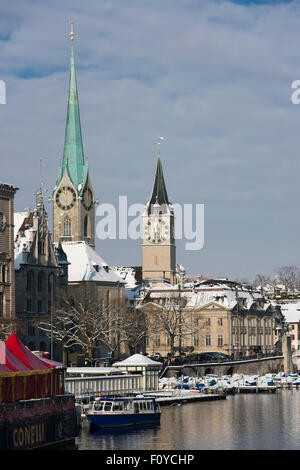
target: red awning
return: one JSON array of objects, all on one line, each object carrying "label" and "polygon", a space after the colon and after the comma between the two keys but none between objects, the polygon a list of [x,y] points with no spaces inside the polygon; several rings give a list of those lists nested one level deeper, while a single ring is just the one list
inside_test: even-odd
[{"label": "red awning", "polygon": [[19,339],[15,334],[11,334],[5,343],[5,345],[9,352],[13,355],[20,361],[29,369],[25,370],[41,370],[54,367],[48,364],[31,352]]},{"label": "red awning", "polygon": [[[10,372],[13,371],[29,371],[32,369],[22,361],[11,352],[6,346],[4,342],[0,341],[0,365],[4,365],[8,367]],[[4,372],[8,372],[7,370]]]},{"label": "red awning", "polygon": [[5,364],[0,363],[0,374],[3,373],[12,372],[12,370]]}]

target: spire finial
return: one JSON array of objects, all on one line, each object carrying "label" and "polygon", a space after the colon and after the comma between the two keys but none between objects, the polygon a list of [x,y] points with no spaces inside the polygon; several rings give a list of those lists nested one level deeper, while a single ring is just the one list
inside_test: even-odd
[{"label": "spire finial", "polygon": [[70,38],[72,42],[74,40],[74,36],[73,25],[74,24],[73,21],[68,22],[70,23],[71,30],[70,33]]},{"label": "spire finial", "polygon": [[161,140],[162,142],[165,138],[161,136],[158,138],[157,146],[158,156],[159,158],[160,156],[160,150]]}]

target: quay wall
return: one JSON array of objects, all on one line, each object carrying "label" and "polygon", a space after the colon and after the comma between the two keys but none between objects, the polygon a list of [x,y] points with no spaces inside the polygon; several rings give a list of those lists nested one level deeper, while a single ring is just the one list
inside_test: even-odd
[{"label": "quay wall", "polygon": [[213,374],[221,376],[224,375],[243,374],[250,375],[263,375],[269,373],[277,373],[284,370],[284,360],[283,356],[275,356],[266,358],[217,363],[211,363],[193,364],[177,366],[168,366],[163,372],[162,377],[178,377],[182,375],[193,377],[202,376],[208,374]]}]

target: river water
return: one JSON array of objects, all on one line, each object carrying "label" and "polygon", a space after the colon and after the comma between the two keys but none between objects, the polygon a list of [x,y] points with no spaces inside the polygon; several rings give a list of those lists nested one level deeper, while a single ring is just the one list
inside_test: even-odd
[{"label": "river water", "polygon": [[245,394],[238,394],[230,396],[223,400],[186,403],[180,406],[176,405],[165,406],[161,407],[162,414],[160,424],[140,427],[107,430],[90,431],[87,422],[83,427],[77,440],[78,450],[216,450],[300,450],[300,390],[283,390],[275,393]]}]

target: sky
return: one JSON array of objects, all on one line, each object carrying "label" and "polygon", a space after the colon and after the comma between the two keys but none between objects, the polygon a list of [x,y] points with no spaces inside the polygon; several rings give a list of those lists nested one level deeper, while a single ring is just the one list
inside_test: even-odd
[{"label": "sky", "polygon": [[[300,222],[299,213],[300,189],[300,106],[292,102],[292,82],[300,79],[300,1],[150,0],[65,0],[0,2],[0,3],[0,79],[6,83],[6,104],[0,104],[0,132],[1,166],[0,181],[19,187],[15,200],[16,212],[35,205],[34,194],[40,183],[40,161],[42,157],[42,177],[45,195],[51,194],[56,182],[58,165],[63,152],[70,60],[69,20],[74,21],[74,46],[84,151],[89,163],[91,181],[100,204],[112,204],[118,209],[119,196],[128,196],[128,205],[145,202],[151,192],[157,160],[157,138],[162,135],[161,157],[169,198],[175,204],[204,204],[204,247],[197,251],[185,250],[186,240],[177,240],[177,262],[185,267],[187,274],[202,274],[233,279],[253,279],[257,273],[273,275],[281,265],[299,265]],[[141,266],[141,240],[117,240],[96,240],[96,250],[110,265]],[[46,203],[51,227],[51,204]]]}]

